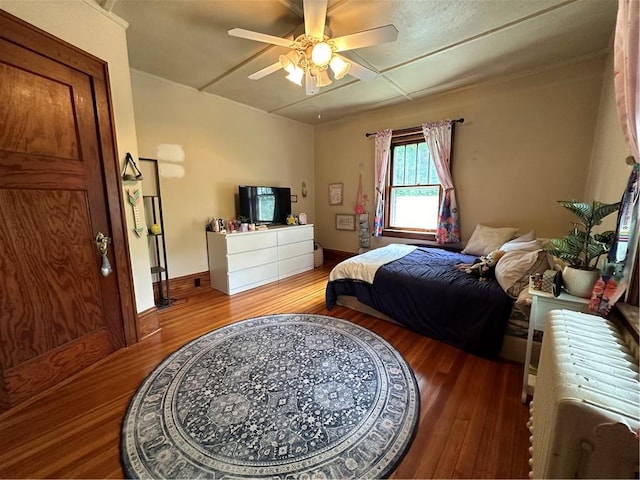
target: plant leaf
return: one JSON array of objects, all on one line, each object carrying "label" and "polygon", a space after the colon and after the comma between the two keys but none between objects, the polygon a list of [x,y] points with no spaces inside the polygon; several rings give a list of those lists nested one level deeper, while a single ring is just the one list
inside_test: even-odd
[{"label": "plant leaf", "polygon": [[599,242],[609,245],[611,245],[612,244],[615,237],[615,231],[611,230],[609,230],[598,234],[594,234],[594,239]]},{"label": "plant leaf", "polygon": [[580,223],[585,226],[589,223],[589,219],[591,215],[592,211],[592,206],[588,203],[572,201],[558,201],[559,204],[574,214],[581,221]]},{"label": "plant leaf", "polygon": [[600,225],[603,219],[609,215],[617,211],[620,206],[620,202],[615,203],[611,204],[607,204],[595,201],[593,203],[593,214],[592,225]]}]

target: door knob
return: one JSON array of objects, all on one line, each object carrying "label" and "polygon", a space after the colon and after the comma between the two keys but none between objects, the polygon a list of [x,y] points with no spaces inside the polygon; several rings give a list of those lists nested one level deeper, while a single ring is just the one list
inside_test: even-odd
[{"label": "door knob", "polygon": [[112,268],[107,257],[108,244],[111,243],[111,237],[105,236],[102,232],[98,232],[95,239],[95,244],[98,251],[102,258],[101,273],[104,277],[109,276],[112,272]]}]

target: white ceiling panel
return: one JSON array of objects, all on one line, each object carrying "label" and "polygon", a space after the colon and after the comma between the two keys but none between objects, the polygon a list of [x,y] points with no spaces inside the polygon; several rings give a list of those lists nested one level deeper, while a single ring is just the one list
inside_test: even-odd
[{"label": "white ceiling panel", "polygon": [[321,90],[319,94],[304,101],[291,104],[272,112],[283,116],[296,119],[301,122],[313,124],[333,120],[365,110],[382,106],[387,103],[396,103],[398,99],[398,91],[384,78],[380,77],[372,81],[365,83],[357,81],[337,86],[334,90],[325,93]]},{"label": "white ceiling panel", "polygon": [[445,90],[449,87],[461,86],[507,74],[540,68],[546,65],[574,60],[604,49],[607,45],[612,31],[611,13],[604,9],[589,10],[584,8],[585,4],[573,4],[564,8],[561,14],[552,14],[536,17],[523,24],[502,30],[493,34],[409,64],[386,72],[385,76],[413,96]]},{"label": "white ceiling panel", "polygon": [[617,0],[328,0],[327,24],[333,38],[393,23],[399,33],[395,42],[344,52],[346,57],[383,74],[372,82],[362,82],[349,75],[312,96],[305,95],[305,89],[286,80],[284,71],[278,71],[258,80],[248,80],[248,76],[276,62],[289,49],[227,35],[228,29],[239,28],[280,37],[303,31],[303,0],[95,0],[129,23],[127,34],[130,62],[133,68],[270,112],[308,123],[315,124],[367,109],[457,87],[503,75],[565,62],[604,51],[609,47],[615,24]]},{"label": "white ceiling panel", "polygon": [[566,0],[509,1],[503,0],[415,0],[407,1],[385,0],[352,0],[333,10],[330,15],[330,25],[335,35],[372,28],[379,25],[395,24],[399,31],[398,40],[392,44],[387,44],[360,50],[359,53],[379,69],[385,69],[418,59],[425,55],[470,39],[487,34],[515,22],[519,22],[538,12],[565,4]]},{"label": "white ceiling panel", "polygon": [[130,24],[127,33],[130,62],[134,68],[180,83],[196,88],[201,88],[245,60],[265,49],[266,44],[230,37],[226,31],[236,26],[277,36],[284,36],[294,30],[302,20],[277,0],[261,0],[221,1],[199,0],[117,0],[112,11]]}]

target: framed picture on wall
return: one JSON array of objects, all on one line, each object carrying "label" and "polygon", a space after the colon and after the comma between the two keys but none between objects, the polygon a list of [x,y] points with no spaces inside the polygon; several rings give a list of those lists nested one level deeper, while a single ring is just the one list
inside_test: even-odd
[{"label": "framed picture on wall", "polygon": [[343,205],[343,191],[344,187],[343,183],[330,183],[329,186],[329,205]]},{"label": "framed picture on wall", "polygon": [[336,230],[344,230],[355,231],[356,222],[355,219],[356,216],[353,214],[336,214]]}]

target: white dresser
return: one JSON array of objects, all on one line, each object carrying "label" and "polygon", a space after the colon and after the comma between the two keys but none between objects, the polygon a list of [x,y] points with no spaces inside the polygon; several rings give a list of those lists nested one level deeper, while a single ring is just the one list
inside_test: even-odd
[{"label": "white dresser", "polygon": [[313,225],[301,225],[297,226],[279,226],[260,231],[225,233],[207,232],[207,242],[210,278],[211,287],[230,295],[285,278],[292,275],[313,269],[314,265]]}]

